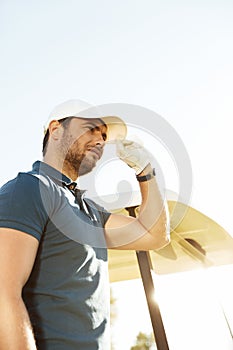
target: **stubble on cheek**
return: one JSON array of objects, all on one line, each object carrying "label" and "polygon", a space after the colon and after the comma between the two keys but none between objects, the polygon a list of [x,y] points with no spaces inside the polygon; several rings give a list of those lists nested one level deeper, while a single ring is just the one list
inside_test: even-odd
[{"label": "stubble on cheek", "polygon": [[63,147],[64,155],[64,164],[73,169],[79,176],[84,175],[90,172],[96,165],[97,158],[93,156],[93,155],[81,148],[80,144],[77,139],[69,148],[68,143]]},{"label": "stubble on cheek", "polygon": [[86,155],[85,155],[80,163],[79,170],[79,176],[84,175],[92,171],[93,168],[95,167],[97,162],[97,158],[92,155],[88,154]]}]

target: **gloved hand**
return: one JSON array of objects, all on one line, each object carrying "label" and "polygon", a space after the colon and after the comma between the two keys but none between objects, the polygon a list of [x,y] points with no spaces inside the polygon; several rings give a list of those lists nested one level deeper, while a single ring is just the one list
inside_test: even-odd
[{"label": "gloved hand", "polygon": [[117,154],[119,158],[123,161],[129,166],[135,170],[136,174],[136,175],[140,174],[149,163],[149,155],[143,146],[133,141],[127,140],[116,140],[116,144]]}]

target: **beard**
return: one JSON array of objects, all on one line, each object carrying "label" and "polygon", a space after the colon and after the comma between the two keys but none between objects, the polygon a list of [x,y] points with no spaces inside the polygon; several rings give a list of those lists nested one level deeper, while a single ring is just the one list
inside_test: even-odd
[{"label": "beard", "polygon": [[84,151],[82,146],[81,148],[80,142],[77,140],[73,141],[66,136],[62,139],[60,146],[60,153],[64,159],[63,164],[64,162],[64,167],[67,167],[77,174],[77,177],[80,176],[87,174],[92,171],[92,170],[96,165],[97,160],[94,156],[90,155]]}]

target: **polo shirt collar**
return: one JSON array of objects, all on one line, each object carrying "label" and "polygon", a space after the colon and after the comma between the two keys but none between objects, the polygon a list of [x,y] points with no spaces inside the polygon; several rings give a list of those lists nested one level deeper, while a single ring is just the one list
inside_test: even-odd
[{"label": "polo shirt collar", "polygon": [[41,161],[36,161],[33,165],[33,171],[35,171],[39,173],[43,173],[51,178],[57,182],[61,184],[65,184],[67,186],[74,185],[74,187],[76,187],[77,183],[72,181],[72,180],[62,173],[48,164]]},{"label": "polo shirt collar", "polygon": [[76,182],[72,182],[71,179],[46,163],[40,161],[36,161],[33,165],[33,171],[37,172],[39,174],[44,174],[48,176],[54,180],[54,182],[58,183],[64,187],[66,187],[72,192],[76,199],[81,210],[93,221],[97,221],[95,214],[90,211],[88,207],[83,198],[83,196],[86,191],[85,190],[81,190],[77,188],[77,184]]}]

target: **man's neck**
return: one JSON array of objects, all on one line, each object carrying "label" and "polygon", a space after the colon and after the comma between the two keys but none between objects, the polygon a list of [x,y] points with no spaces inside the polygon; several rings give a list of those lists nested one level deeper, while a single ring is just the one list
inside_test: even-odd
[{"label": "man's neck", "polygon": [[78,176],[77,172],[64,161],[59,161],[59,159],[55,157],[54,156],[51,160],[51,157],[45,155],[43,158],[43,162],[49,165],[57,170],[73,181],[76,181],[78,177]]}]

